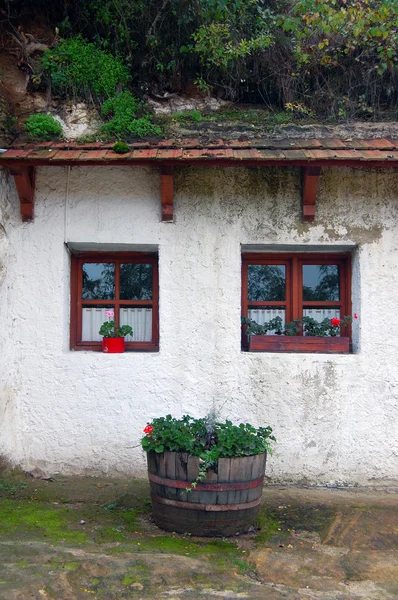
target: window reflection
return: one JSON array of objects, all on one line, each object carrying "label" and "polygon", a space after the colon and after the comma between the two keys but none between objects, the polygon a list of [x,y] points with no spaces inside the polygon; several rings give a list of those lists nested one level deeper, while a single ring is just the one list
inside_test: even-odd
[{"label": "window reflection", "polygon": [[284,265],[248,265],[248,297],[249,301],[277,301],[286,299],[286,274]]},{"label": "window reflection", "polygon": [[115,265],[112,263],[84,263],[82,267],[83,273],[82,299],[86,300],[113,299],[115,296]]},{"label": "window reflection", "polygon": [[303,265],[303,301],[336,301],[340,300],[339,273],[339,265]]},{"label": "window reflection", "polygon": [[141,300],[152,299],[152,289],[153,267],[151,264],[120,264],[120,298],[124,300]]}]

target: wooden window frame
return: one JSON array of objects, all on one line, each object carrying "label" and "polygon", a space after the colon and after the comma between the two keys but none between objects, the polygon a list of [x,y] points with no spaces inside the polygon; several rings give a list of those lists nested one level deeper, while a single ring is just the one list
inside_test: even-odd
[{"label": "wooden window frame", "polygon": [[[269,253],[265,254],[255,253],[242,253],[242,315],[247,317],[249,309],[257,306],[286,307],[286,322],[303,317],[303,309],[318,306],[335,308],[340,307],[341,318],[351,314],[351,255],[348,251],[339,253]],[[339,265],[340,301],[306,301],[302,299],[302,266],[306,264],[335,264]],[[286,301],[248,301],[248,265],[284,265],[286,270]],[[242,349],[248,349],[248,340],[242,327]],[[342,336],[351,337],[351,326],[342,328]]]},{"label": "wooden window frame", "polygon": [[[132,252],[78,252],[71,255],[71,294],[70,325],[70,350],[102,351],[101,341],[82,341],[82,305],[113,305],[115,313],[114,321],[119,325],[120,315],[120,307],[132,307],[137,306],[152,309],[152,342],[125,342],[125,351],[159,351],[159,290],[158,253]],[[89,262],[96,263],[116,263],[115,280],[115,299],[109,300],[82,300],[82,265]],[[153,265],[152,294],[152,300],[126,300],[120,299],[119,281],[120,263],[149,264]]]}]

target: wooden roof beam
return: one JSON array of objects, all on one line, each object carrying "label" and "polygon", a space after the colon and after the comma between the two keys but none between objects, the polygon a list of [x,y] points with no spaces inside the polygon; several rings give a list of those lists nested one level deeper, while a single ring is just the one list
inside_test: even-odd
[{"label": "wooden roof beam", "polygon": [[172,222],[174,217],[173,195],[174,181],[174,176],[173,167],[166,166],[162,166],[160,170],[161,184],[161,196],[162,216],[161,218],[162,222]]},{"label": "wooden roof beam", "polygon": [[303,222],[313,222],[315,218],[316,203],[316,199],[319,177],[321,173],[321,168],[310,166],[308,167],[303,167],[302,172],[302,187],[303,209]]},{"label": "wooden roof beam", "polygon": [[34,212],[35,179],[35,167],[29,166],[19,166],[10,168],[10,173],[14,178],[16,187],[20,202],[20,213],[22,217],[22,221],[25,222],[33,220]]}]

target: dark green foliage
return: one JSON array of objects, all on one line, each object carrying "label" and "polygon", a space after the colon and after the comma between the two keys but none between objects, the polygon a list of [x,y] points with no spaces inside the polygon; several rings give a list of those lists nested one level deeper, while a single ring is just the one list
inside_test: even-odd
[{"label": "dark green foliage", "polygon": [[103,105],[101,111],[102,116],[110,119],[101,127],[101,132],[110,137],[120,138],[129,136],[134,137],[161,136],[162,132],[161,128],[152,122],[152,116],[145,110],[145,106],[129,92],[125,91],[106,101]]},{"label": "dark green foliage", "polygon": [[352,322],[352,317],[348,315],[344,319],[332,318],[325,318],[320,322],[311,317],[305,316],[299,319],[296,319],[284,325],[281,318],[277,317],[261,325],[246,317],[242,317],[242,324],[246,326],[246,335],[266,335],[270,332],[274,332],[277,335],[295,336],[302,331],[304,335],[309,336],[334,337],[340,334],[341,328],[345,327]]},{"label": "dark green foliage", "polygon": [[122,141],[119,141],[114,144],[112,148],[113,151],[118,154],[124,154],[129,152],[130,150],[130,148],[128,144]]},{"label": "dark green foliage", "polygon": [[159,453],[165,450],[187,452],[193,456],[206,457],[211,456],[212,462],[216,462],[219,458],[236,457],[260,454],[265,451],[270,451],[270,440],[274,440],[271,427],[261,427],[257,429],[249,424],[234,425],[230,420],[223,423],[214,421],[210,418],[195,419],[187,414],[180,419],[176,419],[169,415],[165,417],[155,418],[149,426],[150,431],[141,439],[142,448],[147,451],[153,450]]},{"label": "dark green foliage", "polygon": [[[195,82],[202,93],[212,91],[230,100],[265,104],[285,120],[286,113],[295,119],[322,117],[345,119],[349,117],[373,119],[384,110],[391,118],[397,117],[398,89],[398,2],[388,0],[219,0],[70,0],[54,0],[46,10],[63,35],[81,34],[96,46],[86,45],[82,69],[90,74],[71,76],[69,68],[60,67],[58,63],[64,61],[68,64],[77,49],[76,37],[47,52],[44,65],[59,93],[92,94],[106,98],[115,94],[114,80],[125,84],[127,71],[121,70],[121,62],[115,62],[115,68],[108,68],[109,61],[94,65],[94,55],[99,48],[119,58],[127,68],[140,95],[149,91],[182,91],[187,83]],[[16,5],[21,10],[31,7],[31,0],[14,0],[11,14],[17,19]],[[112,81],[110,92],[106,83],[106,92],[101,80]],[[136,125],[141,131],[146,129],[146,122]],[[102,90],[87,91],[98,85]],[[44,12],[44,0],[38,4]]]},{"label": "dark green foliage", "polygon": [[114,338],[125,337],[128,335],[132,336],[133,332],[132,328],[128,325],[124,325],[117,327],[115,322],[113,321],[107,321],[102,324],[99,331],[99,335],[100,335],[106,338]]},{"label": "dark green foliage", "polygon": [[115,95],[118,86],[127,84],[129,80],[129,74],[121,59],[99,49],[94,44],[86,42],[81,36],[62,41],[58,46],[44,52],[41,63],[44,71],[51,81],[53,91],[60,95],[90,100],[101,101]]},{"label": "dark green foliage", "polygon": [[24,130],[30,137],[42,140],[49,140],[54,137],[60,137],[62,134],[62,128],[60,124],[52,115],[46,114],[34,114],[29,116],[24,125]]},{"label": "dark green foliage", "polygon": [[214,414],[198,420],[186,414],[180,419],[175,419],[170,414],[165,417],[156,418],[144,429],[145,435],[140,442],[146,452],[153,451],[160,453],[166,451],[185,452],[200,459],[197,477],[187,490],[192,491],[196,484],[204,479],[209,468],[215,466],[219,458],[229,458],[258,455],[264,452],[272,452],[270,440],[275,441],[271,427],[260,427],[256,429],[252,425],[242,423],[236,426],[229,420],[223,423],[215,421]]}]

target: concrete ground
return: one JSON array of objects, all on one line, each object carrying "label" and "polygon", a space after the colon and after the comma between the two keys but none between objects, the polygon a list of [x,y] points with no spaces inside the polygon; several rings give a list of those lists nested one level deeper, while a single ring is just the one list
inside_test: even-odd
[{"label": "concrete ground", "polygon": [[136,599],[193,600],[245,599],[288,600],[398,600],[398,490],[322,489],[275,486],[265,488],[258,528],[251,533],[227,539],[208,539],[165,533],[152,524],[147,482],[140,480],[53,477],[49,480],[38,480],[14,472],[0,477],[0,600],[80,600],[91,598],[106,600]]}]

